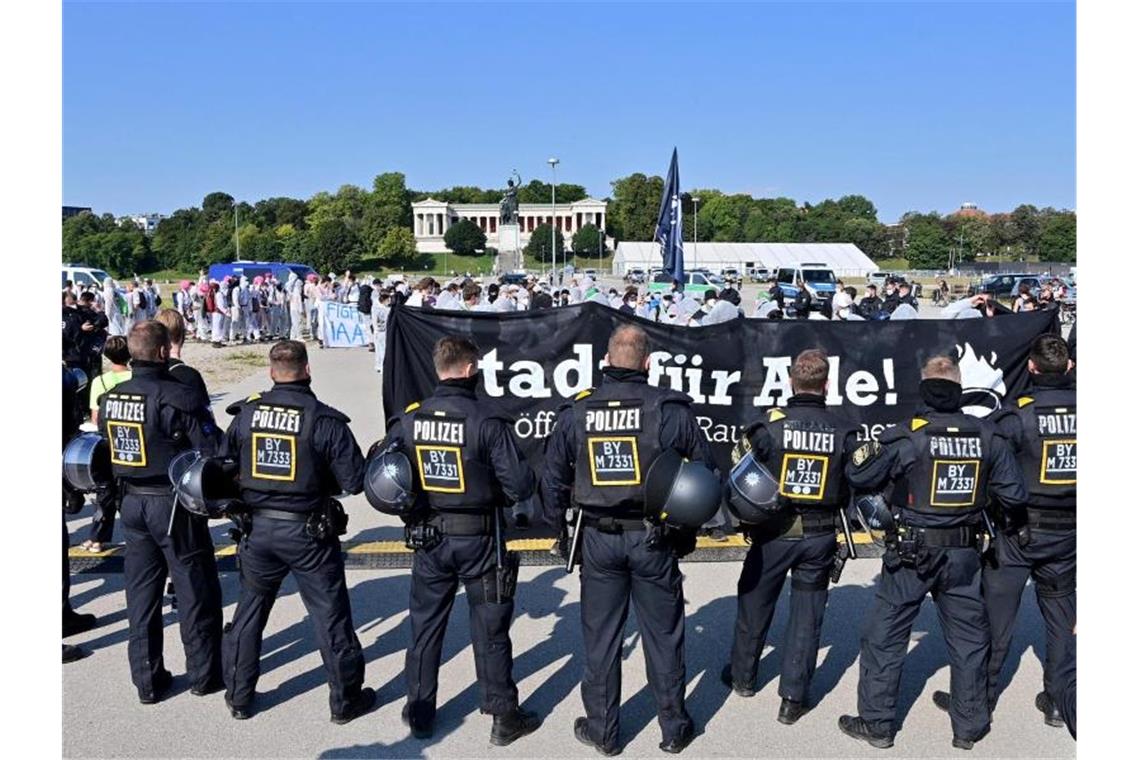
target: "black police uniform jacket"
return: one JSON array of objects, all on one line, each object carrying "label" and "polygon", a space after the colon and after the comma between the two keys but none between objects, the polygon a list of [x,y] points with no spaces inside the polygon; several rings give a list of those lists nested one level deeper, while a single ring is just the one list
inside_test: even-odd
[{"label": "black police uniform jacket", "polygon": [[220,441],[220,434],[213,422],[187,394],[183,385],[169,376],[165,365],[161,363],[131,360],[132,377],[105,393],[100,402],[99,425],[110,446],[113,475],[136,484],[169,485],[168,464],[178,453],[195,448],[205,456],[213,456]]},{"label": "black police uniform jacket", "polygon": [[766,467],[779,484],[779,498],[781,505],[795,512],[831,510],[845,506],[850,498],[843,467],[858,446],[857,430],[854,425],[826,408],[825,396],[816,394],[798,394],[791,397],[786,407],[769,409],[762,418],[752,423],[745,429],[744,438],[756,460]]},{"label": "black police uniform jacket", "polygon": [[478,399],[475,392],[479,378],[475,377],[440,381],[431,397],[408,405],[402,414],[389,421],[388,442],[397,442],[411,463],[422,504],[440,512],[484,512],[528,499],[535,491],[534,475],[514,440],[510,420],[497,414],[484,399]]},{"label": "black police uniform jacket", "polygon": [[670,448],[693,461],[703,462],[712,470],[716,466],[706,438],[691,412],[689,396],[672,390],[649,385],[646,372],[606,367],[600,388],[581,392],[573,402],[560,408],[554,430],[547,440],[541,490],[546,519],[554,525],[560,525],[566,509],[573,503],[591,513],[626,519],[644,518],[644,480],[649,468],[660,453]]},{"label": "black police uniform jacket", "polygon": [[871,456],[862,446],[846,468],[849,481],[856,490],[870,491],[892,486],[889,501],[893,511],[906,523],[922,527],[950,528],[979,523],[988,496],[995,497],[1009,508],[1025,503],[1026,493],[1019,466],[1008,444],[991,421],[957,411],[939,410],[920,405],[913,418],[885,429],[878,439],[882,449]]},{"label": "black police uniform jacket", "polygon": [[348,426],[350,420],[346,415],[318,400],[311,390],[309,380],[276,383],[271,390],[253,395],[228,407],[226,412],[235,416],[226,433],[224,453],[238,461],[241,499],[250,509],[265,508],[302,513],[313,511],[323,506],[325,499],[340,493],[359,493],[362,489],[364,461],[359,447]]},{"label": "black police uniform jacket", "polygon": [[1041,509],[1073,510],[1076,506],[1077,472],[1077,446],[1076,389],[1071,375],[1042,375],[1031,375],[1032,386],[1026,393],[1017,398],[997,416],[995,423],[1008,439],[1019,463],[1029,496],[1028,505]]}]

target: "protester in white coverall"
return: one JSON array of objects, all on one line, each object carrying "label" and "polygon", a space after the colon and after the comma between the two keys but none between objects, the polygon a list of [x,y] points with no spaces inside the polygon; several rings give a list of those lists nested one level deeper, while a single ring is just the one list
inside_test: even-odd
[{"label": "protester in white coverall", "polygon": [[214,347],[221,347],[224,342],[226,318],[226,301],[223,295],[223,283],[213,282],[210,286],[215,310],[211,314],[211,339]]},{"label": "protester in white coverall", "polygon": [[235,290],[232,279],[227,276],[222,281],[216,295],[216,304],[218,309],[222,314],[222,321],[219,329],[214,336],[214,341],[223,343],[227,342],[230,336],[231,310]]},{"label": "protester in white coverall", "polygon": [[382,372],[386,346],[386,331],[387,323],[391,310],[391,292],[384,290],[373,289],[374,297],[372,309],[372,317],[375,353],[375,372]]},{"label": "protester in white coverall", "polygon": [[126,335],[126,305],[124,300],[118,293],[112,278],[108,277],[103,280],[102,294],[104,305],[104,310],[108,319],[108,335]]},{"label": "protester in white coverall", "polygon": [[295,273],[290,272],[286,285],[286,291],[288,296],[290,329],[289,336],[291,340],[300,341],[302,337],[303,313],[303,285]]},{"label": "protester in white coverall", "polygon": [[210,324],[209,326],[210,315],[206,311],[206,297],[209,292],[209,285],[206,281],[198,284],[194,292],[193,306],[195,318],[196,334],[198,340],[204,342],[208,341],[210,336]]}]

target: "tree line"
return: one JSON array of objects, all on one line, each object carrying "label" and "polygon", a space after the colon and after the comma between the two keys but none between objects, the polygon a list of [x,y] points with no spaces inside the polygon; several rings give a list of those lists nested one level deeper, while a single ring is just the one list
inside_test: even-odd
[{"label": "tree line", "polygon": [[[402,172],[388,172],[376,176],[370,189],[346,184],[334,193],[320,192],[307,200],[277,196],[249,204],[221,191],[208,194],[199,206],[175,210],[149,235],[110,214],[79,214],[63,222],[63,259],[105,269],[118,275],[159,270],[194,271],[214,263],[243,259],[301,262],[325,273],[368,265],[395,269],[410,265],[416,255],[411,203],[430,197],[450,203],[497,203],[502,191],[463,185],[434,191],[409,190]],[[802,205],[790,198],[762,198],[702,188],[682,195],[687,240],[691,240],[694,206],[698,241],[728,242],[852,242],[873,258],[905,257],[913,268],[934,269],[988,255],[1067,262],[1076,261],[1076,217],[1071,211],[1022,205],[1008,213],[974,215],[909,212],[894,226],[879,221],[874,203],[859,194]],[[652,240],[663,184],[663,178],[637,173],[612,181],[605,234],[618,240]],[[460,256],[486,252],[486,237],[476,224],[461,222],[450,227],[444,244]],[[580,255],[596,256],[602,232],[589,224],[572,237],[569,248]],[[542,262],[551,259],[550,227],[542,224],[533,234],[526,253]],[[551,184],[535,180],[518,187],[519,203],[550,203]],[[588,197],[582,185],[558,183],[557,201],[567,203]],[[556,231],[556,249],[565,247],[561,233]]]}]

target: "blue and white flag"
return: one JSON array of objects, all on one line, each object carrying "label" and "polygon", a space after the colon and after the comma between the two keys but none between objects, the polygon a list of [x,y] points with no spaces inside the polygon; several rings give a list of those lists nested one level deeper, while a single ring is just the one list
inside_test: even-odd
[{"label": "blue and white flag", "polygon": [[662,247],[663,269],[671,275],[674,282],[683,287],[685,278],[684,271],[682,211],[680,195],[677,151],[675,147],[664,187],[653,241],[660,243]]}]

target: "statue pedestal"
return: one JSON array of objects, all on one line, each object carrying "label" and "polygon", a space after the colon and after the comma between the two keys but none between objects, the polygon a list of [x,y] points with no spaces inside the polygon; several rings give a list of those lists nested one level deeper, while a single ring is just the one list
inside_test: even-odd
[{"label": "statue pedestal", "polygon": [[521,252],[519,224],[499,224],[498,231],[499,244],[498,248],[499,252],[497,264],[497,268],[500,273],[504,273],[522,269],[523,265]]}]

